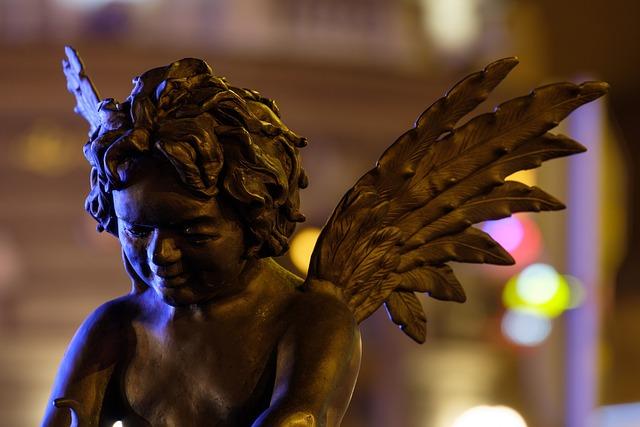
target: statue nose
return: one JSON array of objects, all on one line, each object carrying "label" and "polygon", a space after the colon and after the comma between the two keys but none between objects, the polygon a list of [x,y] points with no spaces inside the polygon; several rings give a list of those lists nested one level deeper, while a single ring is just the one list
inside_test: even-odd
[{"label": "statue nose", "polygon": [[180,259],[181,255],[179,248],[177,247],[175,239],[173,237],[165,235],[157,229],[155,232],[149,248],[149,257],[152,262],[157,265],[166,265],[174,263]]}]

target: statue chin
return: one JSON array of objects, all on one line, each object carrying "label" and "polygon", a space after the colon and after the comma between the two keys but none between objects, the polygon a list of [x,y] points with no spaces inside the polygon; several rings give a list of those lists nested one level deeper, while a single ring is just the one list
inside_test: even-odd
[{"label": "statue chin", "polygon": [[162,301],[166,304],[170,306],[178,308],[195,304],[199,302],[195,298],[183,295],[181,295],[177,292],[173,292],[169,293],[163,292],[160,296]]},{"label": "statue chin", "polygon": [[231,293],[229,287],[222,284],[215,286],[206,287],[206,290],[195,289],[187,283],[177,286],[168,286],[156,283],[152,287],[154,291],[164,303],[176,308],[201,304],[204,304],[222,297]]}]

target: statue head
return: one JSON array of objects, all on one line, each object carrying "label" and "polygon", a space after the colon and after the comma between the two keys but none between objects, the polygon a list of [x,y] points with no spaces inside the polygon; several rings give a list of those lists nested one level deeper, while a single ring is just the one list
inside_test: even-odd
[{"label": "statue head", "polygon": [[163,164],[174,173],[180,183],[193,198],[204,200],[214,198],[222,200],[234,211],[244,228],[245,257],[264,257],[281,255],[288,249],[287,242],[297,223],[305,220],[299,211],[299,189],[307,186],[307,180],[301,165],[298,149],[306,144],[306,140],[293,133],[281,122],[276,104],[253,91],[230,86],[223,78],[214,76],[210,67],[202,60],[184,59],[166,66],[153,69],[134,79],[134,89],[125,102],[119,103],[109,98],[98,104],[98,124],[84,148],[84,153],[91,166],[91,189],[86,201],[86,210],[98,221],[98,229],[118,236],[118,222],[114,206],[114,191],[125,189],[148,169]]}]

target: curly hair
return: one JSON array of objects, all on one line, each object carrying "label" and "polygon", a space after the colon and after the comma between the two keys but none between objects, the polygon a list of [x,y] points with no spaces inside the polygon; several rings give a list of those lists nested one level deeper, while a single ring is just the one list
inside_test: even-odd
[{"label": "curly hair", "polygon": [[203,198],[216,196],[219,192],[228,199],[237,211],[249,235],[247,255],[262,257],[282,255],[288,248],[288,240],[297,223],[305,220],[299,209],[299,189],[307,187],[307,178],[302,168],[298,148],[306,146],[306,140],[292,132],[280,121],[278,109],[273,101],[262,97],[256,91],[229,86],[224,78],[214,76],[210,67],[202,60],[188,58],[148,71],[134,79],[134,90],[124,103],[105,98],[99,105],[101,124],[84,148],[84,153],[91,166],[91,189],[86,199],[85,208],[97,220],[99,232],[105,230],[117,236],[117,223],[111,191],[127,187],[127,170],[142,156],[159,156],[169,161],[186,187]]}]

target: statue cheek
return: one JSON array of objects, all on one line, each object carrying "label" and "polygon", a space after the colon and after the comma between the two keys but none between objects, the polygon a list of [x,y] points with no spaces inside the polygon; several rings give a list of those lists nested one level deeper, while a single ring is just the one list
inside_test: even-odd
[{"label": "statue cheek", "polygon": [[142,277],[149,277],[150,273],[150,269],[147,260],[146,248],[145,245],[139,242],[135,242],[126,238],[121,240],[121,245],[129,261],[136,272]]}]

